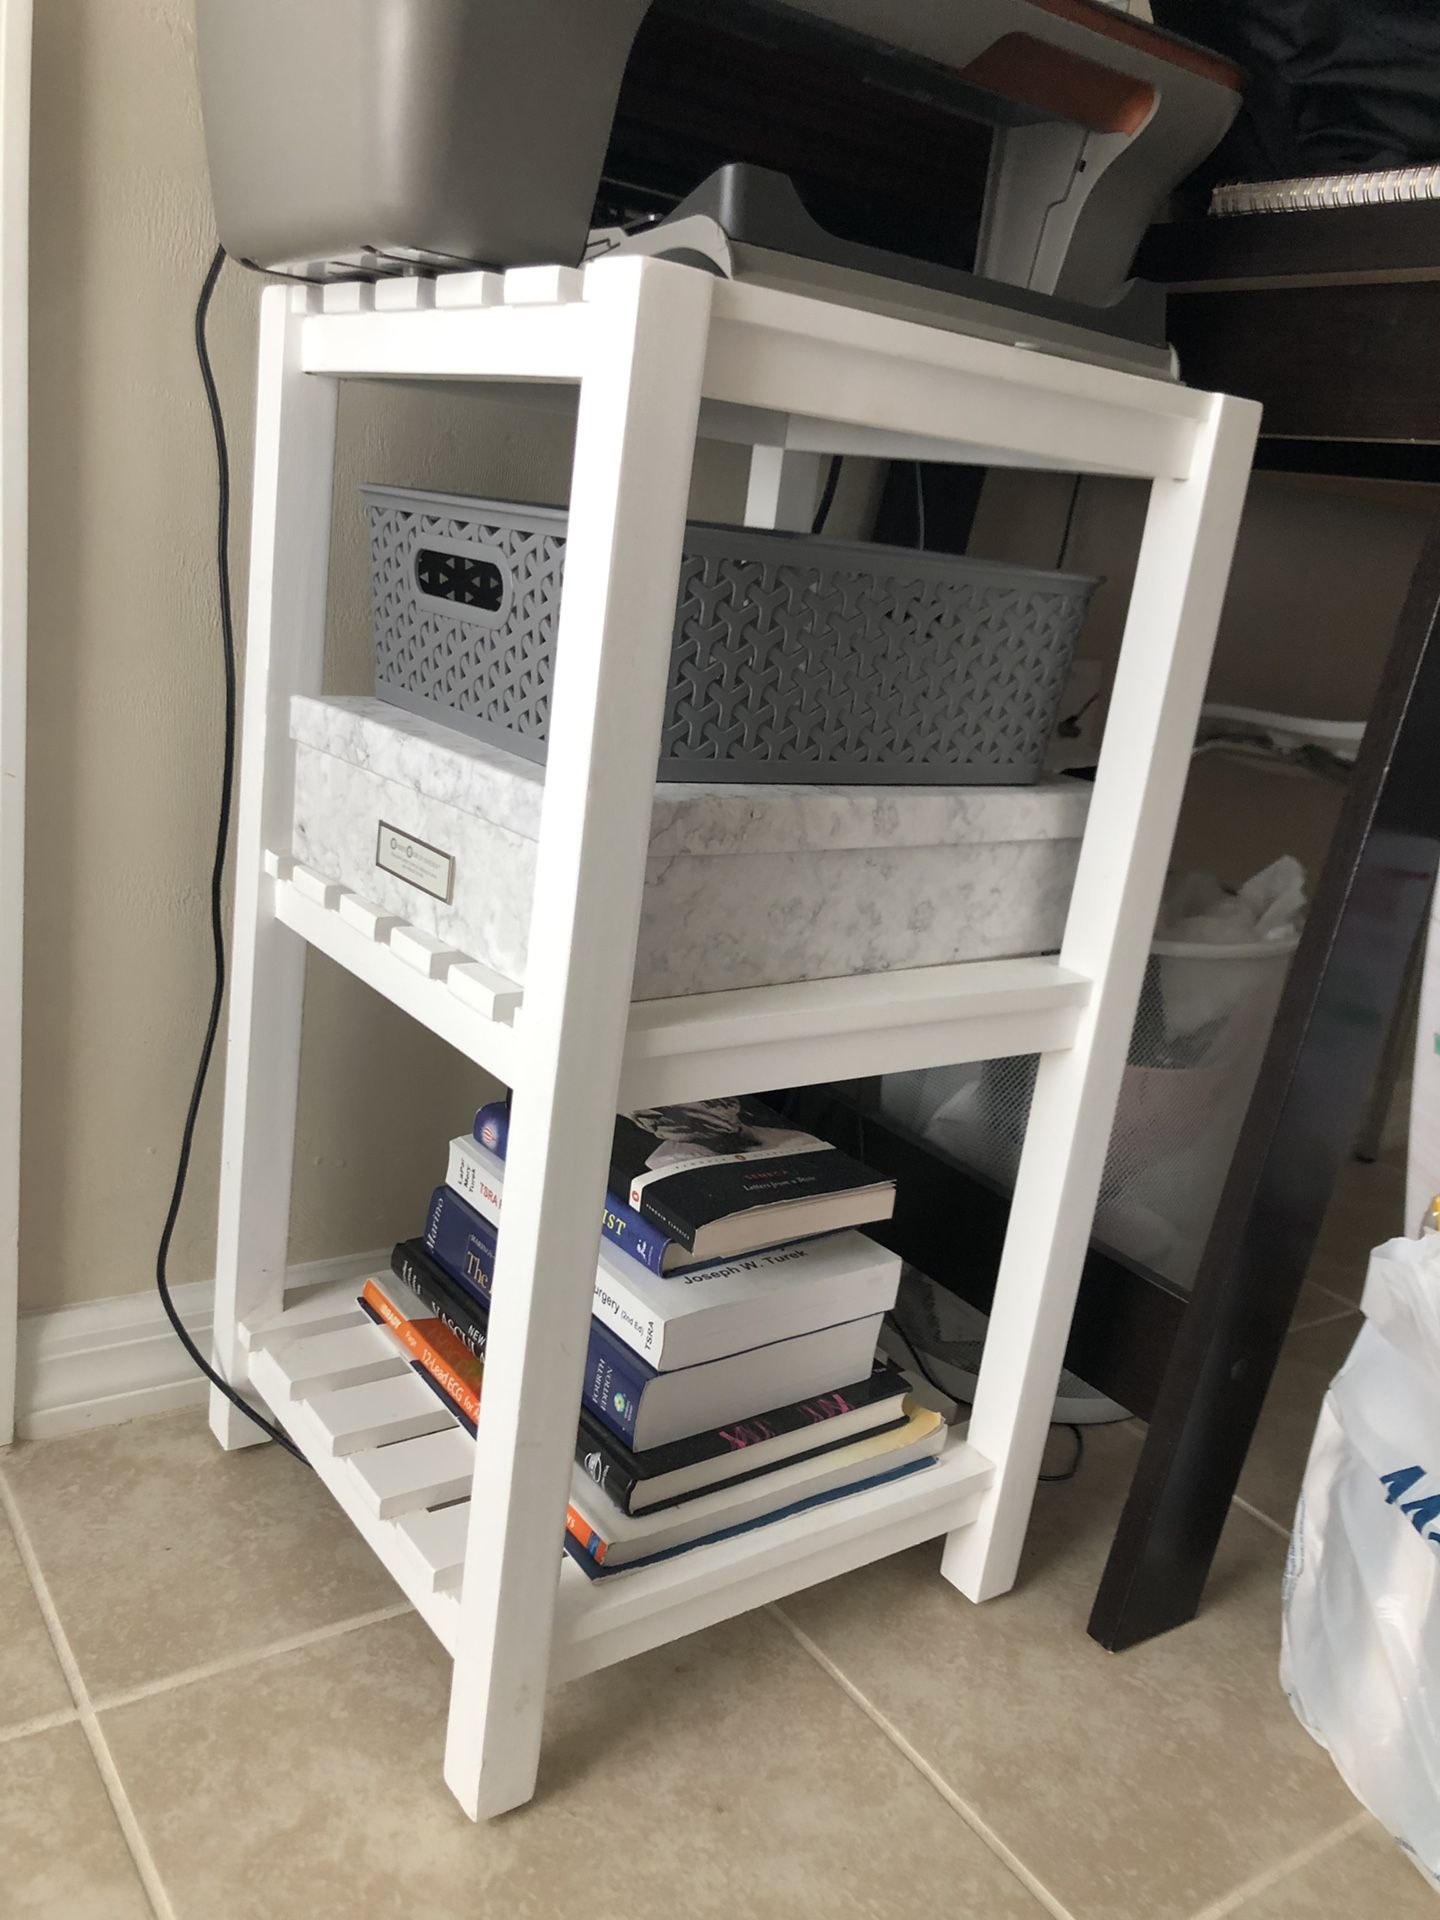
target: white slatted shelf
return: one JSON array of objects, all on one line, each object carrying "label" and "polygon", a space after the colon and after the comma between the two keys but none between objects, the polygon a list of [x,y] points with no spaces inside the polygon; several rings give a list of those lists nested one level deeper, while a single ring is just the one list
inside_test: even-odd
[{"label": "white slatted shelf", "polygon": [[306,941],[507,1085],[513,1085],[520,1067],[514,1027],[508,1022],[491,1018],[451,990],[445,978],[430,977],[392,951],[389,938],[370,938],[341,914],[305,897],[292,880],[274,881],[275,917]]},{"label": "white slatted shelf", "polygon": [[[459,1626],[459,1598],[454,1592],[437,1592],[416,1576],[412,1561],[397,1538],[394,1520],[380,1514],[364,1478],[366,1465],[412,1442],[403,1441],[342,1456],[334,1454],[323,1401],[293,1398],[283,1364],[285,1342],[277,1341],[274,1349],[251,1334],[251,1382],[307,1458],[317,1474],[403,1592],[450,1653],[454,1654]],[[442,1418],[434,1431],[460,1432],[440,1404],[418,1380],[411,1382]],[[335,1306],[343,1309],[345,1295],[337,1290]]]},{"label": "white slatted shelf", "polygon": [[579,303],[548,308],[502,306],[490,309],[312,314],[305,321],[302,344],[305,371],[368,378],[398,377],[576,384],[584,372],[588,347],[585,307]]},{"label": "white slatted shelf", "polygon": [[270,1350],[285,1375],[292,1399],[309,1399],[330,1391],[408,1375],[408,1364],[387,1332],[368,1320],[358,1324],[336,1328],[306,1329],[289,1340],[272,1342]]},{"label": "white slatted shelf", "polygon": [[357,1288],[324,1288],[299,1301],[289,1301],[279,1315],[253,1323],[242,1322],[239,1329],[240,1344],[248,1352],[257,1352],[272,1345],[289,1341],[306,1332],[318,1333],[374,1324],[358,1304]]},{"label": "white slatted shelf", "polygon": [[[798,451],[949,460],[1158,478],[1187,476],[1210,396],[1150,376],[1087,364],[1037,345],[1032,350],[741,281],[716,283],[702,394],[701,435]],[[577,385],[596,347],[584,273],[572,269],[536,268],[441,277],[432,303],[398,309],[354,283],[296,296],[303,308],[302,355],[306,372],[355,377],[535,383],[539,388]]]},{"label": "white slatted shelf", "polygon": [[468,1497],[474,1470],[474,1441],[464,1429],[453,1423],[435,1433],[369,1452],[354,1462],[363,1496],[371,1506],[377,1519],[395,1519],[441,1503]]},{"label": "white slatted shelf", "polygon": [[980,464],[1179,478],[1188,475],[1209,397],[1152,377],[1087,364],[1044,349],[1018,352],[1014,346],[765,287],[717,281],[702,388],[711,412],[701,428],[721,429],[720,408],[737,410],[736,433],[748,442],[764,436],[742,416],[757,413],[788,421],[783,443],[789,450],[972,461]]},{"label": "white slatted shelf", "polygon": [[[247,1335],[254,1384],[416,1608],[452,1653],[458,1625],[475,1443],[411,1370],[391,1338],[355,1306],[355,1283],[341,1284]],[[564,1555],[557,1555],[559,1598],[553,1679],[559,1683],[967,1524],[994,1473],[990,1463],[956,1435],[934,1465],[910,1476],[651,1566],[591,1581]],[[400,1371],[379,1382],[368,1376],[377,1354],[388,1348]],[[321,1378],[351,1382],[325,1392],[311,1391]],[[423,1434],[408,1431],[417,1418],[429,1424]]]},{"label": "white slatted shelf", "polygon": [[[322,1431],[322,1447],[332,1458],[345,1459],[373,1448],[432,1433],[451,1423],[447,1410],[413,1370],[407,1366],[399,1373],[381,1379],[359,1380],[314,1395],[292,1394],[292,1400],[301,1399],[311,1408]],[[284,1354],[272,1352],[268,1357],[284,1378]]]},{"label": "white slatted shelf", "polygon": [[[1056,1051],[1070,1046],[1090,991],[1090,982],[1045,957],[957,964],[634,1003],[621,1086],[622,1108],[696,1099],[1008,1055]],[[511,1087],[522,1074],[523,989],[440,943],[385,921],[381,937],[371,938],[347,911],[345,891],[294,866],[293,877],[275,880],[275,913],[284,924]],[[485,1007],[499,1007],[505,1018],[489,1017]]]},{"label": "white slatted shelf", "polygon": [[[902,1527],[904,1547],[966,1523],[969,1503],[989,1484],[994,1469],[973,1449],[955,1437],[934,1465],[896,1482],[823,1505],[792,1521],[752,1529],[729,1540],[647,1567],[590,1580],[576,1567],[558,1634],[569,1632],[578,1650],[621,1626],[628,1630],[677,1604],[696,1606],[704,1596],[773,1573],[776,1585],[762,1594],[747,1593],[746,1608],[830,1576],[830,1571],[810,1572],[810,1560],[837,1553],[836,1573],[898,1549],[894,1543],[876,1547],[872,1536]],[[460,1591],[469,1521],[468,1502],[453,1496],[427,1510],[413,1508],[400,1519],[398,1529],[416,1563],[417,1576],[434,1592]],[[733,1609],[721,1606],[686,1632],[728,1616]],[[566,1677],[607,1660],[572,1665]],[[802,1562],[806,1570],[803,1580],[790,1577]],[[659,1639],[676,1637],[670,1628]]]},{"label": "white slatted shelf", "polygon": [[962,963],[634,1003],[620,1088],[622,1109],[877,1074],[1024,1053],[1046,1053],[1071,1046],[1091,984],[1048,957]]},{"label": "white slatted shelf", "polygon": [[931,1468],[648,1567],[591,1581],[567,1558],[561,1580],[552,1678],[556,1683],[577,1677],[934,1538],[968,1526],[995,1474],[992,1464],[956,1434]]}]

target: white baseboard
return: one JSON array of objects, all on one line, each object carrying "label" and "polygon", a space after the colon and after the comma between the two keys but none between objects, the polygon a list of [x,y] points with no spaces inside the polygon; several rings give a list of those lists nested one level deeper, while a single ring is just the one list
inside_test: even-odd
[{"label": "white baseboard", "polygon": [[[209,1389],[175,1335],[154,1289],[139,1293],[22,1315],[19,1323],[16,1414],[16,1434],[25,1439],[50,1439],[81,1430],[203,1403]],[[311,1287],[388,1269],[389,1252],[373,1252],[306,1263],[289,1269],[286,1289]],[[214,1282],[197,1282],[173,1287],[172,1297],[184,1325],[207,1357],[211,1349]]]}]

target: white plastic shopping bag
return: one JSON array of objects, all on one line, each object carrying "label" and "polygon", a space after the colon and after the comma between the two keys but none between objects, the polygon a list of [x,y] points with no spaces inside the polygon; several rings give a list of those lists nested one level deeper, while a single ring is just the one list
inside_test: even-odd
[{"label": "white plastic shopping bag", "polygon": [[1286,1573],[1281,1678],[1299,1719],[1330,1754],[1352,1792],[1401,1844],[1431,1883],[1440,1888],[1440,1235],[1417,1241],[1393,1241],[1372,1256],[1364,1303],[1368,1321],[1326,1397],[1304,1480]]}]

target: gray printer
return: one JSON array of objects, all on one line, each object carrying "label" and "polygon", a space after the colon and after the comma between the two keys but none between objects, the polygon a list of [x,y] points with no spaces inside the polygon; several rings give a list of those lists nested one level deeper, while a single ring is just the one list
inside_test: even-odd
[{"label": "gray printer", "polygon": [[[230,254],[258,267],[312,277],[580,261],[586,249],[628,64],[655,34],[676,89],[689,80],[687,49],[713,63],[719,32],[736,48],[737,118],[743,118],[740,57],[783,60],[793,90],[803,89],[805,72],[849,66],[866,89],[897,88],[929,111],[937,103],[992,127],[983,207],[969,271],[848,245],[810,215],[792,183],[745,168],[707,190],[672,156],[666,175],[687,187],[672,221],[688,223],[684,239],[652,222],[635,243],[737,272],[740,247],[894,281],[930,281],[942,297],[992,302],[1071,329],[1118,333],[1156,359],[1157,308],[1137,297],[1128,278],[1137,242],[1170,191],[1215,146],[1238,110],[1240,75],[1227,61],[1098,0],[596,0],[197,0],[202,109],[220,237]],[[937,181],[918,172],[916,190],[936,196]]]}]

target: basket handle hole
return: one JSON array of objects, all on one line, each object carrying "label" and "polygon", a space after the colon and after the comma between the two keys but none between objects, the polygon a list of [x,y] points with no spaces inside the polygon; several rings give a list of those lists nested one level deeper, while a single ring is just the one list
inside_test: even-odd
[{"label": "basket handle hole", "polygon": [[504,601],[505,580],[501,568],[491,561],[466,554],[447,553],[438,549],[421,547],[415,555],[415,579],[418,590],[428,597],[486,613],[499,613]]}]

